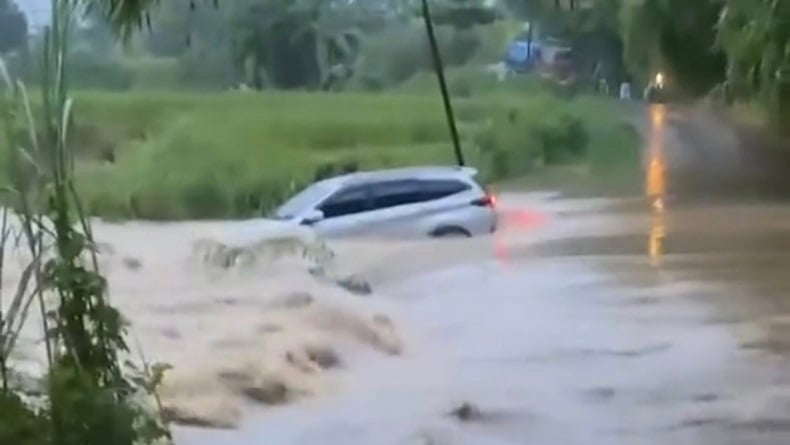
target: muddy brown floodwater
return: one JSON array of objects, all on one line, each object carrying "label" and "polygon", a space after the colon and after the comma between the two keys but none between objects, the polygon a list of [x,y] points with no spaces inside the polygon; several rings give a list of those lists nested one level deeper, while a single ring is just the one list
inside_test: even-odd
[{"label": "muddy brown floodwater", "polygon": [[[493,237],[442,243],[354,243],[338,246],[342,256],[358,259],[352,268],[371,277],[378,290],[376,297],[398,306],[397,318],[409,335],[403,357],[366,359],[345,374],[342,393],[256,416],[233,433],[179,432],[184,444],[232,443],[237,444],[566,444],[790,444],[790,273],[790,206],[782,201],[776,165],[752,152],[727,128],[700,110],[653,107],[645,115],[644,185],[627,199],[564,199],[552,193],[511,193],[500,196],[504,228]],[[463,422],[447,413],[470,412]]]},{"label": "muddy brown floodwater", "polygon": [[298,261],[268,261],[262,269],[215,276],[188,264],[190,244],[227,229],[224,223],[98,225],[97,234],[115,248],[106,259],[114,301],[128,313],[149,359],[173,363],[175,368],[166,383],[165,402],[184,422],[225,428],[176,427],[178,445],[486,445],[509,444],[606,445],[787,445],[790,439],[790,207],[773,193],[778,176],[759,178],[760,165],[749,164],[738,139],[703,112],[654,107],[645,116],[645,183],[627,198],[567,200],[554,193],[506,193],[500,197],[503,226],[495,236],[453,241],[411,241],[360,240],[331,243],[344,273],[358,273],[372,281],[374,295],[359,297],[315,280]]}]

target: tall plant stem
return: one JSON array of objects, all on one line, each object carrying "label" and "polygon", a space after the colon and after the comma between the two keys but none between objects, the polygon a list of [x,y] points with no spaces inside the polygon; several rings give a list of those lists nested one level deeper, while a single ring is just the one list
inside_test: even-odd
[{"label": "tall plant stem", "polygon": [[0,212],[2,212],[2,223],[0,223],[0,375],[1,385],[0,389],[4,392],[8,391],[8,370],[6,361],[5,340],[5,321],[4,317],[2,291],[3,293],[2,279],[5,263],[5,253],[8,230],[8,208],[3,208]]}]

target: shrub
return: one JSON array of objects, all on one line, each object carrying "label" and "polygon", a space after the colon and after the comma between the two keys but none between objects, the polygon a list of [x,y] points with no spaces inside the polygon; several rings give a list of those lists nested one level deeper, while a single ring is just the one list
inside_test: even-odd
[{"label": "shrub", "polygon": [[183,203],[185,213],[195,218],[210,218],[219,215],[227,215],[233,213],[233,204],[222,183],[212,176],[205,176],[207,177],[197,178],[190,182],[185,183],[179,200]]},{"label": "shrub", "polygon": [[[385,86],[395,86],[409,79],[420,72],[430,72],[433,68],[433,61],[424,27],[420,21],[388,27],[378,33],[367,35],[362,50],[362,62],[358,76],[364,78],[376,78]],[[480,45],[480,39],[475,29],[458,31],[446,26],[437,26],[436,31],[437,40],[444,64],[449,67],[463,65],[471,59]]]},{"label": "shrub", "polygon": [[[447,69],[445,73],[451,94],[458,97],[484,96],[489,98],[533,94],[542,97],[546,97],[549,90],[544,80],[536,76],[526,75],[511,76],[503,81],[498,80],[496,74],[487,70],[483,67],[477,66],[465,66]],[[400,91],[412,93],[424,93],[431,92],[438,95],[439,91],[434,72],[423,71],[418,73],[400,85]]]},{"label": "shrub", "polygon": [[[197,96],[161,94],[156,100],[145,95],[126,96],[88,95],[98,101],[79,110],[80,119],[91,119],[99,125],[115,126],[120,123],[143,128],[144,139],[119,141],[116,163],[83,169],[80,184],[93,211],[105,216],[119,217],[125,214],[152,219],[196,217],[248,216],[272,207],[295,187],[311,181],[318,165],[330,163],[338,170],[429,162],[446,162],[444,154],[447,132],[440,102],[432,98],[384,95],[378,98],[362,95],[279,93],[265,95],[233,93],[229,94]],[[106,189],[111,182],[110,192],[99,192],[92,189]],[[128,131],[115,131],[115,135],[129,135]],[[106,110],[118,110],[118,114],[108,114]],[[181,102],[187,96],[191,105]]]},{"label": "shrub", "polygon": [[540,161],[540,146],[527,122],[528,116],[511,108],[503,110],[496,114],[488,126],[477,135],[476,142],[480,150],[489,175],[487,179],[492,180],[500,180],[511,176],[525,174],[532,170]]},{"label": "shrub", "polygon": [[542,120],[535,130],[541,146],[544,160],[546,164],[558,164],[576,161],[585,157],[589,138],[584,124],[578,117],[565,113],[556,117]]},{"label": "shrub", "polygon": [[[248,217],[270,210],[295,189],[321,177],[349,170],[425,164],[452,164],[454,158],[441,101],[436,92],[435,79],[429,76],[425,80],[433,85],[432,94],[383,93],[379,94],[235,93],[202,94],[133,92],[124,94],[85,92],[78,95],[74,130],[77,152],[77,184],[89,213],[106,218],[129,218],[164,219]],[[600,171],[638,156],[636,133],[622,123],[606,102],[595,98],[582,98],[567,102],[536,88],[527,94],[520,94],[521,83],[500,85],[498,90],[485,94],[472,83],[472,97],[454,100],[465,155],[469,163],[478,167],[487,179],[496,180],[530,173],[546,162],[575,162],[587,160]],[[112,147],[115,159],[112,163],[103,158],[101,147]],[[457,79],[475,79],[467,70],[459,69]]]},{"label": "shrub", "polygon": [[240,76],[236,71],[229,51],[216,50],[188,50],[178,60],[177,70],[178,80],[182,87],[186,87],[206,89],[226,89],[236,85]]},{"label": "shrub", "polygon": [[118,59],[111,57],[106,58],[102,57],[96,57],[88,51],[75,51],[70,57],[68,68],[68,72],[71,84],[76,88],[108,89],[109,90],[128,90],[133,85],[133,77],[131,72]]},{"label": "shrub", "polygon": [[131,87],[137,89],[155,89],[170,90],[179,88],[181,86],[179,76],[179,60],[174,58],[130,58],[122,60],[122,64],[130,74],[131,78]]},{"label": "shrub", "polygon": [[385,87],[385,83],[381,76],[372,74],[366,74],[357,75],[352,81],[348,89],[354,89],[363,91],[376,92],[382,91]]},{"label": "shrub", "polygon": [[[480,26],[476,26],[475,29],[479,43],[477,46],[473,55],[469,61],[470,64],[479,65],[484,65],[498,63],[503,61],[507,46],[512,35],[509,29],[512,24],[500,21],[489,25]],[[515,26],[521,26],[517,22]]]}]

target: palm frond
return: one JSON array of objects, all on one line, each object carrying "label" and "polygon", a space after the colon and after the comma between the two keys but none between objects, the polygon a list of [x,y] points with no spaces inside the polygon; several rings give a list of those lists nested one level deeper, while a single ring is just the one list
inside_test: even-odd
[{"label": "palm frond", "polygon": [[125,38],[129,36],[136,30],[145,26],[150,22],[149,15],[152,9],[160,3],[160,0],[83,0],[88,11],[95,10],[99,11],[111,25],[118,35]]}]

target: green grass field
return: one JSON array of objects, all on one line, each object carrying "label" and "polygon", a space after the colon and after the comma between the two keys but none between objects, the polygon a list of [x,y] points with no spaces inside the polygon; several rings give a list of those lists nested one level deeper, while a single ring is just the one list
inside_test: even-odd
[{"label": "green grass field", "polygon": [[[279,202],[284,196],[313,179],[319,169],[332,165],[355,163],[361,168],[389,167],[420,164],[448,164],[454,162],[439,94],[406,89],[398,92],[325,94],[305,93],[254,93],[234,92],[209,94],[77,92],[71,144],[77,154],[78,186],[91,214],[108,218],[170,219],[240,217],[260,214]],[[475,91],[455,100],[466,156],[491,182],[539,171],[542,165],[586,162],[602,173],[617,165],[632,163],[636,155],[636,134],[620,120],[608,101],[584,97],[569,101],[535,90],[523,95],[498,89],[489,91]]]}]

